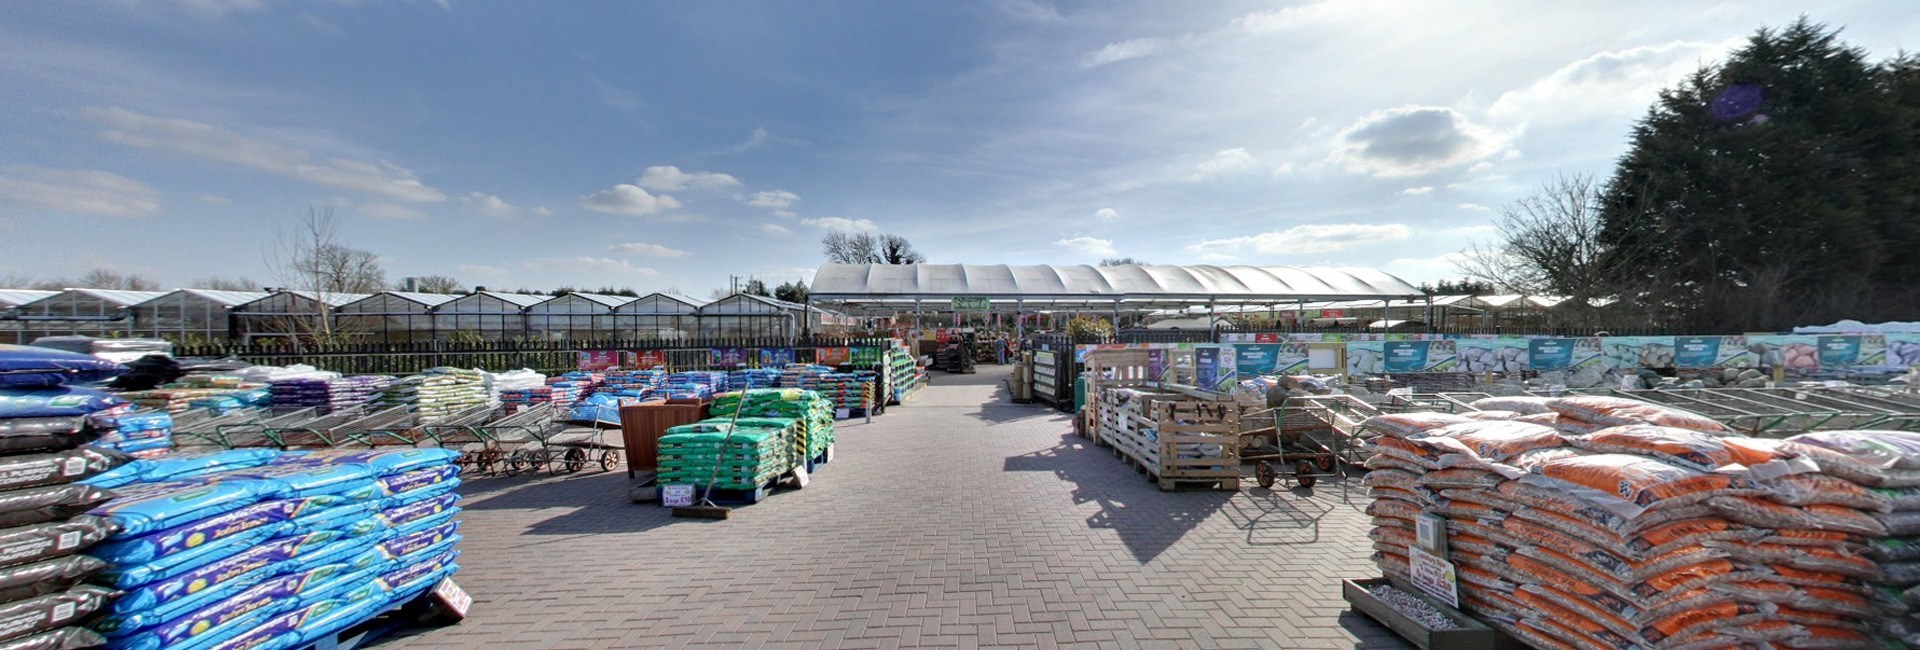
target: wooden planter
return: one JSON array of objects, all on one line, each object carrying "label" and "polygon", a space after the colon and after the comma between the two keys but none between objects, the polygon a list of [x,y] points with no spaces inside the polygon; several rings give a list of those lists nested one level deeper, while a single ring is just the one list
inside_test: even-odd
[{"label": "wooden planter", "polygon": [[[1343,595],[1353,608],[1380,622],[1417,647],[1428,650],[1522,650],[1526,647],[1511,637],[1482,623],[1458,610],[1419,593],[1408,584],[1387,578],[1343,580]],[[1424,601],[1456,623],[1458,628],[1450,630],[1430,630],[1372,595],[1368,589],[1383,584],[1389,584]]]}]

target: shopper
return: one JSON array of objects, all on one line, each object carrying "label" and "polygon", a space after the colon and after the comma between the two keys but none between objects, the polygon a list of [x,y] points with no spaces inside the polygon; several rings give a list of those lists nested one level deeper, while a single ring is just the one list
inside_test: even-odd
[{"label": "shopper", "polygon": [[1004,336],[997,335],[993,343],[996,352],[997,362],[1000,366],[1007,364],[1008,357],[1007,342]]}]

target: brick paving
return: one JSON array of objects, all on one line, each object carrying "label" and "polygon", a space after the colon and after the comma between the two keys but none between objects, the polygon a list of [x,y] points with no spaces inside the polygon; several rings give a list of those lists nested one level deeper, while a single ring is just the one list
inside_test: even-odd
[{"label": "brick paving", "polygon": [[841,422],[835,458],[807,488],[734,509],[726,522],[674,519],[659,505],[628,503],[625,472],[554,478],[474,478],[465,485],[459,581],[476,599],[467,622],[386,640],[382,647],[441,648],[787,647],[862,648],[931,647],[1402,648],[1390,631],[1347,609],[1338,592],[1340,578],[1372,576],[1362,491],[1323,481],[1314,491],[1267,491],[1248,480],[1242,492],[1162,492],[1106,450],[1073,435],[1065,414],[1006,401],[1001,367],[981,366],[979,375],[934,374],[934,384],[871,423]]}]

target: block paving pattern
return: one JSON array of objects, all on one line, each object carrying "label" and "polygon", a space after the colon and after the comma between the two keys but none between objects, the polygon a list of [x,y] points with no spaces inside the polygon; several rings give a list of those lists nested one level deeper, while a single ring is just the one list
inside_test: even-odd
[{"label": "block paving pattern", "polygon": [[934,374],[933,385],[869,423],[848,420],[838,426],[836,458],[803,490],[785,490],[758,504],[734,508],[728,521],[674,519],[659,505],[629,503],[625,472],[554,477],[471,478],[465,485],[459,582],[476,600],[465,623],[388,638],[381,647],[472,649],[678,647],[896,648],[900,647],[1403,648],[1391,632],[1345,606],[1338,581],[1373,575],[1363,487],[1324,481],[1313,490],[1262,490],[1249,478],[1241,492],[1163,492],[1106,450],[1073,435],[1069,417],[1039,406],[1011,404],[1002,385],[1005,367],[982,366],[978,375]]}]

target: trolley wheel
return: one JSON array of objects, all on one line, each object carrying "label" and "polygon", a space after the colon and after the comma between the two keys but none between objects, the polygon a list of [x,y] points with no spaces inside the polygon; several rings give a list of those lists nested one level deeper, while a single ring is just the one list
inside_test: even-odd
[{"label": "trolley wheel", "polygon": [[565,472],[571,473],[580,471],[586,465],[586,455],[583,450],[576,448],[572,448],[567,450],[563,456],[562,462]]},{"label": "trolley wheel", "polygon": [[1271,462],[1267,461],[1261,461],[1256,466],[1256,477],[1259,484],[1262,488],[1271,488],[1275,482],[1277,473],[1275,468]]},{"label": "trolley wheel", "polygon": [[527,452],[521,450],[517,450],[510,453],[506,460],[506,474],[513,475],[533,468],[533,461],[528,456]]},{"label": "trolley wheel", "polygon": [[482,449],[472,455],[474,468],[478,472],[485,474],[493,474],[504,469],[497,466],[501,463],[500,453],[493,449]]},{"label": "trolley wheel", "polygon": [[1318,467],[1321,472],[1328,472],[1332,470],[1334,465],[1334,459],[1331,454],[1322,454],[1317,457],[1317,461]]},{"label": "trolley wheel", "polygon": [[1313,464],[1309,461],[1301,461],[1295,468],[1295,479],[1299,486],[1303,488],[1311,488],[1316,484],[1317,478],[1313,473],[1314,469]]},{"label": "trolley wheel", "polygon": [[620,452],[613,450],[606,450],[600,456],[599,463],[602,471],[610,472],[617,469],[620,459]]}]

